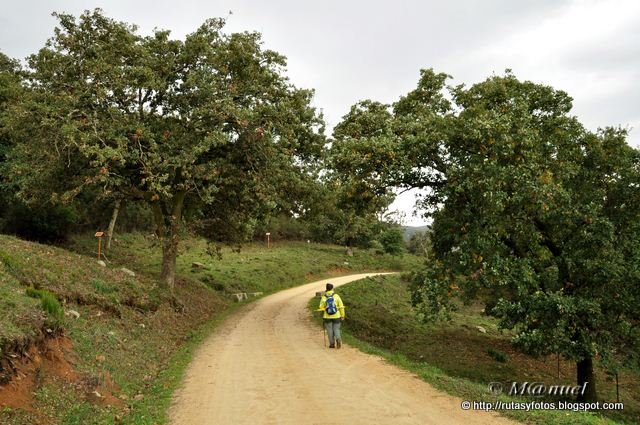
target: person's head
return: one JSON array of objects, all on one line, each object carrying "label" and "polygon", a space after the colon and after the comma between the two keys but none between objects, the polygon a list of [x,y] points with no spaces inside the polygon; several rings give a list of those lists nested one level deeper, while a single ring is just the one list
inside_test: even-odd
[{"label": "person's head", "polygon": [[330,291],[333,290],[334,286],[332,285],[334,284],[328,283],[326,285],[326,291]]}]

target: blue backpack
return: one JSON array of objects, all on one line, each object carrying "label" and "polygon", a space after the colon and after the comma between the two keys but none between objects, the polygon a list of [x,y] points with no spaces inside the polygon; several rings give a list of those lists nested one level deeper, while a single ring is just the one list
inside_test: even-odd
[{"label": "blue backpack", "polygon": [[326,307],[325,312],[326,310],[327,314],[332,315],[336,313],[337,311],[337,307],[334,298],[335,293],[331,295],[326,295]]}]

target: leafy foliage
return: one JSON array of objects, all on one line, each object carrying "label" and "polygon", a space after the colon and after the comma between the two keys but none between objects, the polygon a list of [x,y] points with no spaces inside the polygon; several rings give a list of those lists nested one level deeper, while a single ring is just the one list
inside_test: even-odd
[{"label": "leafy foliage", "polygon": [[400,226],[394,225],[388,225],[379,233],[378,239],[382,245],[385,252],[392,255],[398,255],[404,252],[405,249],[404,244],[404,238],[403,233]]},{"label": "leafy foliage", "polygon": [[[434,219],[431,236],[432,262],[415,278],[413,300],[427,319],[446,317],[455,309],[454,298],[485,300],[488,312],[499,318],[503,327],[517,331],[513,342],[532,355],[560,353],[578,364],[578,379],[581,383],[592,378],[592,359],[597,357],[608,363],[635,358],[640,340],[636,327],[640,320],[640,301],[638,297],[640,241],[640,153],[626,144],[624,130],[609,127],[594,133],[585,129],[571,113],[571,97],[551,87],[520,81],[508,71],[468,88],[461,86],[445,89],[447,75],[423,70],[417,88],[395,103],[391,112],[372,102],[361,103],[380,113],[368,113],[366,124],[356,128],[376,129],[377,134],[365,143],[372,152],[365,165],[375,166],[376,179],[366,180],[381,188],[396,186],[429,189],[420,203],[424,211]],[[595,398],[595,381],[590,386],[590,397]]]},{"label": "leafy foliage", "polygon": [[5,176],[6,158],[14,143],[11,134],[11,130],[9,127],[9,118],[11,111],[11,104],[22,95],[22,91],[20,69],[18,63],[0,52],[0,220],[5,214],[13,198],[14,186]]},{"label": "leafy foliage", "polygon": [[77,215],[73,206],[63,205],[48,205],[43,208],[27,205],[15,199],[7,209],[2,227],[3,232],[11,233],[28,240],[43,242],[58,242],[64,240],[77,219]]},{"label": "leafy foliage", "polygon": [[29,82],[32,92],[20,105],[20,113],[12,115],[20,142],[12,156],[11,176],[20,186],[19,196],[26,201],[45,200],[67,202],[87,190],[100,186],[103,196],[117,196],[147,202],[153,212],[156,232],[164,242],[163,283],[173,286],[178,241],[183,220],[204,219],[210,234],[231,228],[243,232],[249,219],[273,208],[276,196],[289,182],[297,180],[318,155],[322,146],[322,121],[309,105],[313,92],[294,88],[284,75],[285,58],[276,52],[262,49],[259,33],[223,34],[224,20],[211,18],[183,41],[171,39],[168,31],[157,30],[150,36],[138,36],[135,26],[109,19],[96,10],[82,14],[78,20],[68,14],[56,14],[60,25],[45,47],[29,58]]},{"label": "leafy foliage", "polygon": [[328,157],[328,165],[331,172],[327,183],[333,195],[336,207],[332,219],[336,224],[335,237],[339,242],[349,246],[368,246],[369,242],[375,238],[375,229],[378,224],[378,215],[382,213],[393,200],[393,193],[386,184],[387,170],[386,165],[393,157],[390,134],[391,115],[388,106],[377,102],[367,101],[355,104],[334,130],[334,138]]},{"label": "leafy foliage", "polygon": [[428,203],[432,210],[443,204],[434,214],[433,241],[437,262],[423,282],[433,288],[424,297],[440,300],[445,307],[452,291],[469,298],[485,294],[489,303],[496,305],[489,311],[501,320],[502,326],[519,331],[513,342],[529,353],[539,355],[557,352],[580,363],[599,355],[607,357],[638,345],[637,335],[631,330],[639,318],[636,291],[640,276],[637,268],[640,208],[637,189],[640,179],[638,167],[639,153],[625,143],[625,131],[617,129],[604,129],[595,134],[588,132],[570,114],[571,100],[566,93],[528,82],[521,82],[509,73],[503,77],[493,77],[468,89],[459,86],[452,92],[459,109],[445,143],[448,155],[447,186],[435,187]]}]

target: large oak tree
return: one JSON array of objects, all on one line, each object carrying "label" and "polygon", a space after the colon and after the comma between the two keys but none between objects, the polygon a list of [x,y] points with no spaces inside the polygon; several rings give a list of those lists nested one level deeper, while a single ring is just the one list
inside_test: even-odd
[{"label": "large oak tree", "polygon": [[446,88],[447,75],[424,70],[417,87],[392,106],[392,115],[378,114],[381,122],[369,124],[388,130],[366,141],[371,164],[375,164],[381,185],[428,189],[421,205],[426,214],[433,218],[431,262],[416,278],[414,301],[426,319],[446,316],[456,298],[485,300],[488,313],[498,317],[503,327],[514,330],[513,343],[534,356],[556,353],[576,362],[578,384],[588,383],[585,400],[597,398],[594,370],[594,358],[609,366],[635,357],[640,349],[640,153],[625,142],[625,130],[608,128],[591,133],[570,113],[573,104],[568,94],[543,85],[518,80],[512,73],[490,78],[471,87]]},{"label": "large oak tree", "polygon": [[609,128],[593,133],[587,130],[571,114],[571,98],[564,92],[529,82],[521,82],[509,73],[466,88],[460,87],[451,90],[456,107],[452,112],[447,134],[440,139],[446,184],[433,186],[427,205],[433,213],[434,267],[423,275],[416,298],[439,310],[448,308],[452,293],[459,292],[469,298],[481,296],[487,300],[489,313],[499,318],[503,327],[515,330],[514,343],[529,353],[540,355],[558,353],[576,362],[578,384],[588,383],[585,400],[595,400],[597,396],[593,362],[596,356],[604,361],[637,351],[638,342],[640,267],[640,153],[625,143],[625,130]]},{"label": "large oak tree", "polygon": [[170,289],[174,284],[178,243],[183,220],[205,210],[209,218],[233,214],[235,205],[244,213],[248,213],[247,202],[263,205],[278,191],[282,183],[304,172],[304,167],[317,157],[322,147],[322,121],[310,104],[312,92],[295,88],[284,75],[285,58],[276,52],[263,49],[258,33],[224,34],[222,19],[210,19],[184,40],[171,39],[169,31],[156,30],[151,36],[139,36],[135,26],[112,20],[97,10],[86,12],[77,19],[68,14],[54,14],[60,20],[55,34],[39,52],[29,58],[29,84],[33,94],[23,101],[13,118],[22,138],[12,157],[12,177],[20,183],[22,197],[68,201],[86,189],[99,186],[104,194],[148,202],[153,212],[156,232],[163,245],[161,281]]}]

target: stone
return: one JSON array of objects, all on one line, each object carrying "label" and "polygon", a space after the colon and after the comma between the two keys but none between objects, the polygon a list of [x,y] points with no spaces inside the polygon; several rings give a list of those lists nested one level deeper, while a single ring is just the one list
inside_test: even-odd
[{"label": "stone", "polygon": [[476,328],[479,332],[487,334],[485,333],[487,333],[486,329],[481,326],[476,326]]},{"label": "stone", "polygon": [[120,267],[122,268],[120,270],[124,273],[133,277],[137,276],[136,275],[135,272],[124,267]]},{"label": "stone", "polygon": [[102,260],[98,260],[97,262],[100,266],[105,267],[106,267],[106,263]]},{"label": "stone", "polygon": [[192,268],[197,269],[203,268],[202,269],[206,267],[205,264],[198,262],[192,262]]},{"label": "stone", "polygon": [[80,313],[74,310],[68,310],[66,311],[65,312],[65,316],[72,316],[76,319],[78,319],[80,317]]}]

